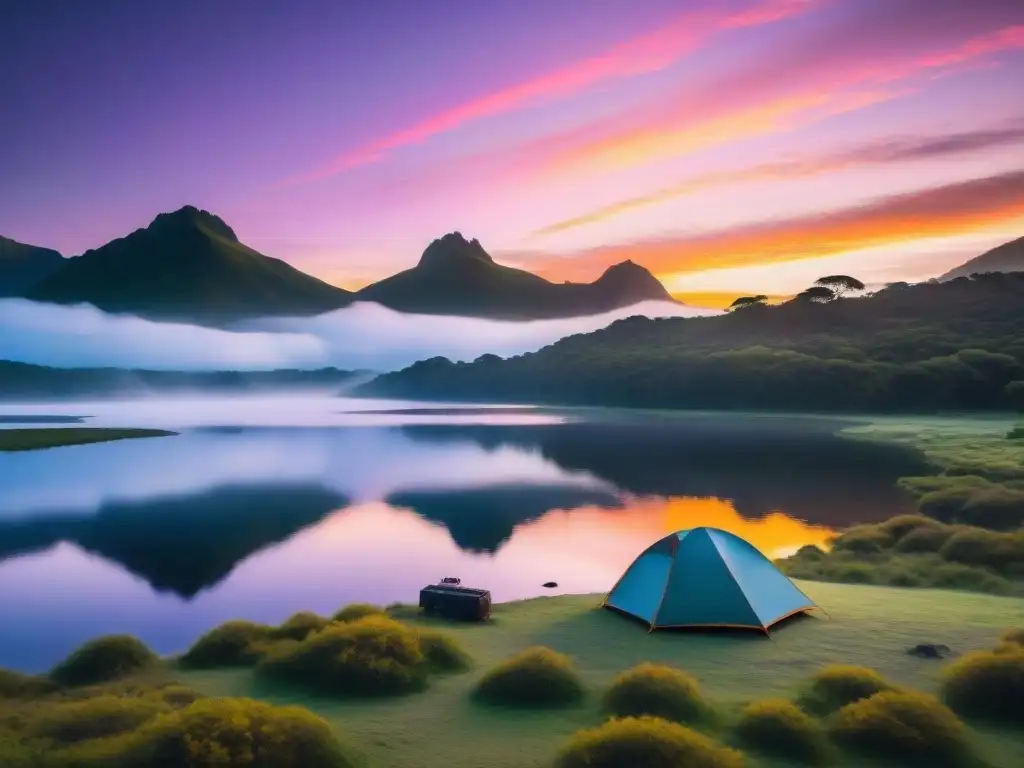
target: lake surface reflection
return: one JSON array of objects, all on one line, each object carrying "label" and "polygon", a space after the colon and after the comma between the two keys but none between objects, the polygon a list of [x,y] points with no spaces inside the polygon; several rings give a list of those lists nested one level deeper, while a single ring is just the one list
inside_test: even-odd
[{"label": "lake surface reflection", "polygon": [[[415,602],[421,587],[449,574],[491,590],[498,601],[551,593],[606,591],[638,552],[665,532],[707,524],[739,533],[774,558],[809,543],[824,543],[834,527],[890,517],[908,508],[895,479],[923,470],[922,458],[901,449],[836,437],[840,423],[819,419],[695,415],[669,419],[607,412],[586,415],[523,409],[403,409],[401,404],[320,399],[301,403],[164,403],[4,407],[3,414],[79,414],[91,425],[148,426],[182,430],[178,436],[0,455],[0,666],[42,671],[88,637],[117,631],[136,634],[161,653],[179,652],[210,626],[234,617],[277,623],[300,608],[329,613],[348,601]],[[554,591],[539,586],[549,580],[560,584]]]}]

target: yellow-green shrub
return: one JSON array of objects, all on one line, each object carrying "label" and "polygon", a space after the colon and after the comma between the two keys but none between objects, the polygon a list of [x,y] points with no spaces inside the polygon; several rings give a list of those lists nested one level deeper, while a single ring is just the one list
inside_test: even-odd
[{"label": "yellow-green shrub", "polygon": [[408,627],[379,614],[355,621],[335,623],[301,641],[286,641],[271,648],[257,666],[257,670],[264,675],[321,692],[345,696],[365,696],[401,694],[421,689],[425,684],[429,668],[416,633]]},{"label": "yellow-green shrub", "polygon": [[55,685],[53,681],[45,677],[33,675],[27,675],[10,670],[0,668],[0,698],[31,698],[43,695],[55,689]]},{"label": "yellow-green shrub", "polygon": [[817,765],[824,763],[827,757],[827,743],[820,724],[790,701],[778,699],[753,702],[744,709],[736,726],[736,734],[740,742],[747,748],[788,761]]},{"label": "yellow-green shrub", "polygon": [[441,632],[430,630],[419,630],[417,634],[421,650],[425,657],[428,664],[436,671],[458,671],[468,668],[471,664],[471,657],[452,636]]},{"label": "yellow-green shrub", "polygon": [[960,766],[970,763],[970,751],[966,728],[953,712],[932,696],[916,692],[887,691],[842,707],[832,718],[830,728],[833,739],[848,749],[875,757],[930,766]]},{"label": "yellow-green shrub", "polygon": [[321,630],[331,623],[330,619],[308,611],[302,611],[292,615],[278,627],[272,630],[272,635],[277,638],[300,640],[304,639],[313,632]]},{"label": "yellow-green shrub", "polygon": [[698,682],[686,672],[669,666],[644,663],[623,672],[615,678],[604,695],[602,705],[606,712],[617,717],[635,717],[648,715],[682,723],[695,723],[708,719],[712,710],[700,693]]},{"label": "yellow-green shrub", "polygon": [[1024,628],[1013,628],[1005,631],[1000,638],[1001,642],[1011,644],[1024,646]]},{"label": "yellow-green shrub", "polygon": [[997,652],[976,652],[965,655],[954,661],[944,670],[942,692],[944,699],[954,710],[965,716],[1024,725],[1024,647],[1011,642]]},{"label": "yellow-green shrub", "polygon": [[811,678],[808,688],[799,698],[800,707],[814,714],[824,715],[829,714],[849,704],[869,697],[880,692],[895,690],[896,689],[874,670],[862,667],[845,665],[829,665],[821,669]]},{"label": "yellow-green shrub", "polygon": [[631,765],[640,768],[740,768],[746,764],[741,753],[726,747],[706,736],[679,724],[652,717],[613,719],[598,727],[579,731],[572,735],[556,757],[555,768],[620,768]]},{"label": "yellow-green shrub", "polygon": [[366,603],[353,603],[343,607],[333,615],[332,621],[339,622],[346,622],[357,621],[366,617],[386,615],[385,611],[381,607]]},{"label": "yellow-green shrub", "polygon": [[176,684],[171,684],[160,688],[158,693],[161,699],[173,707],[179,707],[187,705],[201,698],[201,695],[195,691],[185,686]]},{"label": "yellow-green shrub", "polygon": [[87,685],[110,681],[136,672],[154,663],[158,657],[139,639],[129,635],[109,635],[86,642],[52,669],[49,674],[51,679],[61,685],[72,686]]},{"label": "yellow-green shrub", "polygon": [[510,658],[488,671],[479,682],[474,692],[475,697],[487,703],[512,707],[539,708],[568,706],[580,700],[584,693],[583,686],[569,657],[545,647],[538,646],[529,648]]},{"label": "yellow-green shrub", "polygon": [[50,739],[60,743],[69,743],[109,736],[134,730],[157,715],[171,710],[170,705],[153,697],[106,695],[56,703],[47,707],[31,720],[27,732],[34,738]]},{"label": "yellow-green shrub", "polygon": [[200,700],[183,709],[159,716],[130,735],[88,743],[75,756],[87,764],[122,767],[171,766],[178,768],[211,768],[215,766],[255,768],[350,768],[353,764],[350,754],[337,740],[326,722],[305,709],[292,706],[281,707],[247,699],[212,698]]},{"label": "yellow-green shrub", "polygon": [[225,666],[246,666],[256,663],[262,654],[264,645],[273,637],[273,627],[244,620],[231,620],[203,634],[179,660],[182,665],[195,668],[207,668]]}]

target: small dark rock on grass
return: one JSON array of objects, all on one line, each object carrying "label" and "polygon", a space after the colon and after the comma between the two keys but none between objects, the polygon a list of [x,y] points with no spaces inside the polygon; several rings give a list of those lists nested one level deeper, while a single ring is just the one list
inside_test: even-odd
[{"label": "small dark rock on grass", "polygon": [[940,644],[919,644],[907,649],[906,654],[928,659],[940,659],[947,658],[952,655],[952,651],[948,646]]}]

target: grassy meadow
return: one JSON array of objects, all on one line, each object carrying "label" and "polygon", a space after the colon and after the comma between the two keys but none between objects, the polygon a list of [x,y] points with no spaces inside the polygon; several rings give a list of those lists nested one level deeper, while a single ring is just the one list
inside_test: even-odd
[{"label": "grassy meadow", "polygon": [[[990,648],[1006,628],[1024,624],[1024,599],[934,591],[801,582],[799,586],[830,614],[793,620],[773,630],[772,641],[756,633],[687,633],[664,631],[647,634],[645,626],[598,607],[601,595],[553,597],[499,604],[490,623],[478,625],[443,625],[444,631],[455,637],[475,661],[469,672],[441,677],[424,692],[400,699],[337,701],[265,686],[247,669],[177,672],[176,679],[204,694],[218,696],[253,696],[279,703],[301,704],[327,719],[369,758],[369,766],[413,768],[531,768],[549,765],[557,746],[576,730],[601,723],[598,696],[617,674],[644,661],[664,663],[686,670],[699,681],[704,696],[724,710],[726,719],[746,702],[757,699],[797,696],[808,677],[825,665],[839,663],[872,667],[892,682],[935,693],[942,662],[909,656],[905,649],[920,643],[942,643],[959,653]],[[515,711],[482,707],[471,700],[470,692],[485,670],[529,646],[543,645],[572,657],[588,693],[581,706],[555,711]],[[974,735],[992,766],[1024,765],[1024,733],[978,732]],[[412,625],[437,626],[434,622],[411,618]]]},{"label": "grassy meadow", "polygon": [[[757,633],[647,633],[644,626],[598,606],[600,595],[541,598],[496,605],[491,622],[459,625],[422,618],[408,607],[392,608],[392,616],[415,632],[443,633],[469,657],[467,667],[431,675],[429,683],[392,695],[338,699],[263,675],[248,662],[235,666],[192,668],[177,660],[159,660],[147,665],[144,653],[133,646],[123,679],[72,693],[45,688],[6,699],[0,674],[0,749],[4,742],[4,727],[18,726],[30,733],[66,734],[68,717],[55,714],[69,699],[95,697],[110,705],[108,694],[140,702],[131,715],[141,722],[112,726],[109,712],[98,721],[108,730],[134,725],[152,742],[151,731],[166,736],[191,710],[168,710],[200,696],[212,707],[231,707],[236,697],[256,699],[276,707],[298,705],[323,719],[351,762],[330,763],[368,768],[538,768],[551,765],[572,733],[600,725],[608,716],[602,709],[602,695],[619,673],[644,662],[669,665],[691,674],[714,716],[693,726],[719,743],[737,747],[737,722],[744,705],[755,700],[784,699],[799,701],[814,674],[831,663],[871,667],[893,686],[937,694],[946,662],[909,656],[907,648],[923,642],[948,645],[956,655],[993,648],[1006,628],[1024,625],[1024,600],[1009,597],[821,583],[799,583],[828,613],[789,621],[772,631],[772,640]],[[583,699],[555,708],[503,707],[481,702],[473,693],[488,672],[510,657],[539,645],[566,655],[583,690]],[[1003,768],[1024,764],[1024,729],[972,724],[964,732],[982,767]],[[114,758],[122,735],[76,742],[61,763],[59,750],[48,754],[49,762],[22,763],[45,766],[121,766]],[[276,630],[287,655],[299,646],[298,625],[338,627],[307,615]],[[906,761],[867,763],[853,753],[837,752],[825,764],[848,766],[908,766]],[[71,662],[56,667],[53,678],[95,682]],[[742,765],[767,768],[787,765],[745,750]],[[187,763],[195,766],[220,765],[212,760]],[[297,717],[295,708],[272,711]],[[159,713],[156,726],[144,722]]]}]

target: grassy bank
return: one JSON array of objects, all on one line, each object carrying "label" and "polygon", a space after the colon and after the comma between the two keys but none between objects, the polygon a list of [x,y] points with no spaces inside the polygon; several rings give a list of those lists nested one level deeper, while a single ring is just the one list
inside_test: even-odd
[{"label": "grassy bank", "polygon": [[170,431],[147,429],[84,428],[26,428],[0,430],[0,451],[19,451],[38,450],[59,447],[89,444],[129,439],[170,436],[178,434]]},{"label": "grassy bank", "polygon": [[900,444],[920,450],[935,465],[936,474],[957,475],[976,475],[996,481],[1024,479],[1024,440],[1014,437],[1022,419],[1007,415],[1000,416],[975,415],[959,417],[899,417],[871,416],[869,423],[859,423],[842,430],[841,434],[853,438]]},{"label": "grassy bank", "polygon": [[968,590],[996,594],[1024,594],[1024,442],[1018,436],[1021,428],[1013,417],[967,417],[873,417],[866,423],[856,423],[838,432],[849,439],[899,444],[923,453],[932,469],[932,475],[899,478],[899,485],[914,501],[919,515],[899,517],[879,524],[854,526],[840,533],[827,552],[809,546],[779,564],[792,577],[838,582]]},{"label": "grassy bank", "polygon": [[[556,754],[574,732],[600,725],[606,718],[601,696],[622,672],[644,662],[671,665],[694,677],[711,716],[690,724],[721,743],[737,745],[741,713],[748,702],[776,697],[799,702],[813,677],[829,664],[851,664],[874,668],[890,685],[938,694],[944,663],[906,654],[907,647],[922,643],[942,643],[958,654],[992,648],[1007,627],[1024,625],[1024,600],[931,591],[814,583],[800,584],[828,613],[828,617],[796,619],[775,629],[772,641],[756,633],[646,633],[643,626],[597,607],[600,595],[542,598],[497,605],[491,622],[477,625],[443,624],[419,617],[410,609],[393,610],[394,617],[442,651],[458,648],[468,661],[431,674],[429,683],[390,695],[339,699],[267,677],[231,649],[237,631],[206,644],[202,661],[243,665],[192,670],[181,662],[149,659],[133,646],[128,680],[62,691],[38,677],[31,686],[11,675],[5,686],[0,672],[0,743],[28,732],[78,736],[88,728],[121,729],[122,735],[72,744],[66,754],[87,756],[79,766],[122,766],[111,756],[171,743],[193,718],[226,718],[224,723],[300,716],[279,706],[298,705],[319,716],[356,765],[365,768],[535,768],[552,765]],[[538,645],[548,648],[553,659],[564,653],[582,693],[557,707],[508,708],[480,700],[480,684],[504,661]],[[963,735],[988,768],[1006,768],[1024,763],[1024,731],[1007,726],[968,726]],[[264,642],[273,635],[282,650],[274,667],[284,658],[299,659],[305,631],[311,640],[340,626],[302,613],[277,629],[247,625],[255,640],[254,655],[273,653]],[[113,667],[110,654],[78,652],[54,671],[93,682]],[[829,764],[854,767],[901,765],[906,763],[864,762],[852,753],[842,753]],[[762,758],[750,751],[744,764],[750,768],[791,765]],[[210,711],[188,707],[195,695],[204,696]],[[252,698],[274,707],[256,710],[237,698]],[[326,734],[309,721],[305,728],[319,739]],[[384,653],[371,643],[356,653]],[[372,631],[392,632],[385,620]],[[91,702],[77,708],[67,706],[74,700]],[[59,766],[60,761],[30,764]]]},{"label": "grassy bank", "polygon": [[[338,701],[265,686],[247,669],[180,672],[177,678],[199,691],[214,696],[257,696],[278,703],[299,703],[327,719],[372,759],[370,765],[427,768],[519,768],[548,765],[558,745],[574,731],[601,723],[596,697],[620,671],[645,661],[672,663],[696,677],[705,696],[731,714],[748,700],[794,696],[809,677],[823,665],[838,663],[871,666],[893,682],[935,692],[941,664],[906,655],[906,648],[919,643],[943,643],[958,652],[990,648],[1004,628],[1024,622],[1024,600],[924,590],[909,590],[804,582],[800,586],[828,612],[830,618],[807,618],[778,628],[773,642],[755,634],[723,634],[645,633],[644,628],[610,612],[597,609],[598,595],[543,598],[498,605],[491,624],[445,627],[475,660],[470,672],[439,678],[423,693],[395,700]],[[474,704],[469,694],[487,669],[529,646],[542,645],[571,656],[588,693],[581,706],[552,712],[495,710]],[[1024,738],[989,730],[973,734],[993,766],[1024,764]],[[412,625],[427,626],[427,622],[413,619]]]}]

